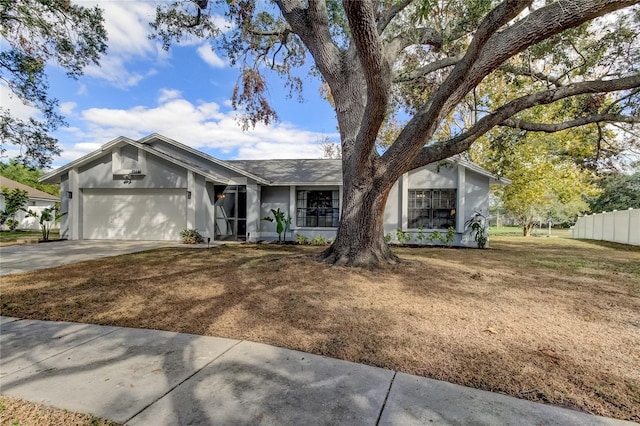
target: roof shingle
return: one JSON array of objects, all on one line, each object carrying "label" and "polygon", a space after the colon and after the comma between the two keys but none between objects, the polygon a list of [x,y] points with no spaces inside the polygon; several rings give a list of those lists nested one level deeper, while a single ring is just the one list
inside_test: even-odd
[{"label": "roof shingle", "polygon": [[14,189],[18,189],[26,191],[31,199],[45,200],[58,201],[58,197],[52,195],[31,187],[18,182],[12,180],[2,176],[0,179],[0,188],[7,187],[10,191]]}]

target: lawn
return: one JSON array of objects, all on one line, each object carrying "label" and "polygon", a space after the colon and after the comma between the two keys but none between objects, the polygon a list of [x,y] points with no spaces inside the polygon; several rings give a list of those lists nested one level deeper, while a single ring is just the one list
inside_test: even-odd
[{"label": "lawn", "polygon": [[[517,226],[503,226],[499,227],[490,227],[489,232],[490,236],[522,236],[523,232],[522,228]],[[566,228],[551,228],[551,237],[571,238],[571,230]],[[547,227],[534,227],[531,232],[531,237],[549,237],[549,231]]]},{"label": "lawn", "polygon": [[86,426],[119,426],[115,422],[95,417],[89,414],[82,414],[71,412],[65,410],[26,401],[16,398],[0,396],[0,426],[56,426],[63,425]]},{"label": "lawn", "polygon": [[[18,239],[23,239],[27,238],[40,239],[42,238],[42,230],[16,230],[14,231],[0,231],[0,246],[11,245],[16,244]],[[52,240],[59,238],[59,229],[52,229],[49,238]]]},{"label": "lawn", "polygon": [[164,249],[3,277],[0,285],[2,315],[160,329],[249,340],[359,362],[617,418],[640,422],[640,248],[559,238],[492,237],[490,249],[403,248],[394,250],[405,261],[398,266],[382,270],[353,269],[323,265],[313,258],[322,248],[268,245],[242,245],[200,250],[185,248]]}]

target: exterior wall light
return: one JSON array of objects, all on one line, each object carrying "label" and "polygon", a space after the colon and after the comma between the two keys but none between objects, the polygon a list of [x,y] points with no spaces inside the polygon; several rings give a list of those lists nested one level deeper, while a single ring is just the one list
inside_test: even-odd
[{"label": "exterior wall light", "polygon": [[73,194],[72,191],[68,191],[67,193],[67,197],[68,199],[72,199]]},{"label": "exterior wall light", "polygon": [[187,191],[187,199],[191,199],[192,194],[191,191]]}]

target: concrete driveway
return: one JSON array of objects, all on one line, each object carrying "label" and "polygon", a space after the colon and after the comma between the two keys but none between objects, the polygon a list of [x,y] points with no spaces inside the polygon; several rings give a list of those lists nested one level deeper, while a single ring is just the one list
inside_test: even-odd
[{"label": "concrete driveway", "polygon": [[176,246],[180,243],[169,241],[131,241],[109,240],[82,240],[78,241],[63,241],[35,244],[5,246],[0,248],[0,275],[4,275],[52,267],[105,257],[137,252],[164,247]]}]

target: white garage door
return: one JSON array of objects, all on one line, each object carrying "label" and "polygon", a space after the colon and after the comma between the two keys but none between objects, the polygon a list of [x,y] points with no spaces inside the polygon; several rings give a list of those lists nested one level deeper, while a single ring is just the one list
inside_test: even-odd
[{"label": "white garage door", "polygon": [[83,239],[90,239],[155,240],[179,240],[179,233],[186,228],[186,189],[84,189],[83,194]]}]

